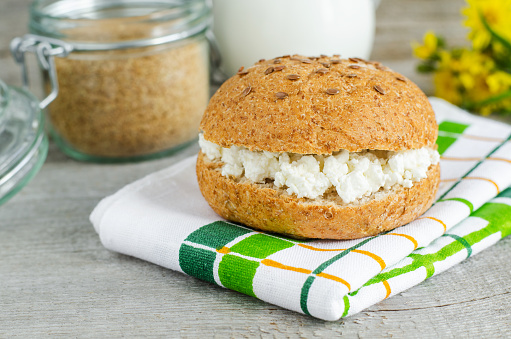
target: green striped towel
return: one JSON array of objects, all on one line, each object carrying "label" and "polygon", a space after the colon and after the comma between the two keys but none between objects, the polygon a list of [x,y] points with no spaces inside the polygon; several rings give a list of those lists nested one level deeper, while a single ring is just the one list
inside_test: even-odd
[{"label": "green striped towel", "polygon": [[279,306],[326,320],[334,320],[356,313],[377,302],[417,284],[490,246],[511,232],[511,189],[506,189],[511,183],[511,126],[471,115],[441,100],[432,97],[431,101],[439,122],[438,144],[441,155],[441,182],[437,201],[424,215],[409,224],[375,237],[345,241],[310,240],[302,241],[256,231],[221,220],[210,208],[201,196],[195,177],[195,157],[187,159],[167,169],[150,175],[125,187],[113,195],[103,199],[89,217],[106,249],[140,258],[165,267],[185,273],[211,283],[247,294]]}]

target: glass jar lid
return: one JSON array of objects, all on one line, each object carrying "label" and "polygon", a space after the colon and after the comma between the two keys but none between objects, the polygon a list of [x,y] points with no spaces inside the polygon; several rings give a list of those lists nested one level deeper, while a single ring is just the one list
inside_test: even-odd
[{"label": "glass jar lid", "polygon": [[210,5],[204,0],[94,0],[78,2],[74,0],[37,0],[32,3],[30,10],[30,30],[32,34],[65,41],[70,44],[75,52],[86,51],[101,51],[152,46],[174,42],[205,33],[209,26],[211,18]]},{"label": "glass jar lid", "polygon": [[0,204],[4,203],[28,183],[39,170],[46,158],[48,147],[48,140],[44,131],[44,118],[37,99],[24,90],[8,86],[0,80]]}]

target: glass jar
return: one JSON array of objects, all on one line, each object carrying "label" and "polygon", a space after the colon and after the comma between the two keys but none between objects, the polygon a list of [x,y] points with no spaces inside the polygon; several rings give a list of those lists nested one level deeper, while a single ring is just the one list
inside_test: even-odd
[{"label": "glass jar", "polygon": [[[56,98],[48,107],[49,128],[51,136],[63,152],[78,160],[102,162],[131,161],[164,156],[196,139],[200,120],[209,99],[209,61],[206,34],[210,21],[210,9],[204,0],[98,0],[84,1],[62,0],[36,0],[30,8],[30,30],[32,34],[14,43],[14,53],[20,54],[19,48],[29,50],[28,46],[38,46],[49,43],[52,47],[43,56],[52,59],[45,75],[45,90],[51,99]],[[51,66],[53,60],[56,71],[53,80]]]},{"label": "glass jar", "polygon": [[0,204],[4,203],[28,183],[38,171],[46,158],[48,147],[48,140],[44,131],[44,118],[37,99],[25,90],[11,87],[0,81]]}]

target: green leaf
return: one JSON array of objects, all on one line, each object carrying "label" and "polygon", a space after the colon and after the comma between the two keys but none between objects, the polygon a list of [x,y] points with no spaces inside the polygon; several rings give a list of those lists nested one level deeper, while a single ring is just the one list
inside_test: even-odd
[{"label": "green leaf", "polygon": [[490,104],[495,103],[508,98],[511,98],[511,90],[507,90],[509,91],[504,92],[492,97],[488,98],[477,103],[476,104],[476,105],[483,106]]},{"label": "green leaf", "polygon": [[444,37],[439,35],[435,36],[437,37],[437,47],[438,45],[437,49],[442,49],[446,47],[446,41]]},{"label": "green leaf", "polygon": [[499,34],[493,30],[482,13],[479,13],[482,22],[484,26],[496,41],[500,42],[506,48],[511,51],[511,43]]},{"label": "green leaf", "polygon": [[422,63],[417,66],[417,71],[420,73],[431,73],[435,71],[436,69],[436,67],[431,63]]}]

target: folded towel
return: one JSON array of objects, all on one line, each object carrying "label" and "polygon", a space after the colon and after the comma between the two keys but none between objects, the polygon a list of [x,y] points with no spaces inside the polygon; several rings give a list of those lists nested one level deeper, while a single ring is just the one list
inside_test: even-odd
[{"label": "folded towel", "polygon": [[417,284],[490,246],[511,232],[511,189],[506,189],[511,183],[511,126],[472,115],[439,99],[430,98],[439,123],[438,149],[441,156],[441,181],[437,202],[422,216],[408,224],[375,237],[347,241],[319,240],[303,241],[257,231],[227,222],[214,213],[203,198],[198,187],[195,174],[196,157],[189,158],[171,167],[150,175],[125,187],[116,193],[102,200],[89,217],[106,249],[139,258],[260,299],[279,306],[326,320],[334,320],[356,313],[377,302]]}]

